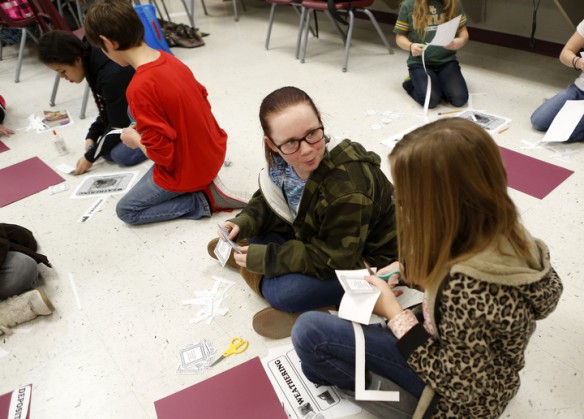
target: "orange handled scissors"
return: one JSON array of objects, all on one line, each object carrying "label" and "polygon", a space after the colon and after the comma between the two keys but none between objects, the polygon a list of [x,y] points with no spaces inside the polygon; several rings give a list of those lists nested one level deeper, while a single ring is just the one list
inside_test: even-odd
[{"label": "orange handled scissors", "polygon": [[211,366],[215,365],[224,359],[234,354],[239,354],[246,350],[249,345],[249,342],[238,337],[234,337],[231,341],[230,345],[220,358],[214,361]]}]

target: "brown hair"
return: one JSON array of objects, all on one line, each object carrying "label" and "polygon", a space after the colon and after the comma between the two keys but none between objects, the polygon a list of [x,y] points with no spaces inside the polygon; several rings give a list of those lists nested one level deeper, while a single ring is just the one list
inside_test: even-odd
[{"label": "brown hair", "polygon": [[104,41],[99,36],[103,36],[110,40],[119,43],[118,50],[126,50],[140,45],[144,40],[144,28],[141,20],[134,9],[130,0],[98,0],[90,6],[85,18],[84,25],[86,39],[94,46],[101,49],[105,49]]},{"label": "brown hair", "polygon": [[[302,90],[296,87],[288,86],[275,90],[264,98],[260,106],[259,117],[263,132],[266,137],[271,138],[271,130],[269,122],[271,116],[282,112],[292,106],[303,103],[308,104],[314,111],[319,121],[320,125],[322,125],[321,115],[310,96]],[[267,162],[270,167],[274,164],[274,157],[278,154],[265,144],[264,145],[265,157]]]},{"label": "brown hair", "polygon": [[527,261],[530,256],[530,242],[524,232],[516,207],[507,193],[507,176],[498,147],[489,134],[476,124],[462,118],[449,118],[436,121],[419,128],[406,135],[395,147],[389,157],[392,174],[395,185],[396,213],[400,259],[405,266],[408,280],[425,288],[439,281],[450,266],[483,250],[499,235],[506,237],[516,252]]},{"label": "brown hair", "polygon": [[[429,8],[428,0],[415,0],[413,11],[413,27],[417,32],[421,39],[425,39],[427,26],[428,26],[427,16]],[[447,17],[446,21],[449,21],[460,14],[460,9],[459,0],[441,0],[443,7],[443,12],[446,13]]]}]

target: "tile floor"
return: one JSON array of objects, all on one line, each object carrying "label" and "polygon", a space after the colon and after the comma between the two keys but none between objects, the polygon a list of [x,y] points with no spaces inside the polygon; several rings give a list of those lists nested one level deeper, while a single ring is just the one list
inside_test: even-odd
[{"label": "tile floor", "polygon": [[[267,304],[248,290],[235,272],[223,268],[207,255],[206,244],[215,235],[216,225],[232,215],[224,212],[200,221],[176,221],[140,227],[129,227],[116,218],[114,208],[119,197],[114,196],[84,225],[77,221],[95,200],[72,200],[69,193],[53,195],[42,192],[0,209],[0,221],[21,224],[33,230],[55,269],[42,269],[44,288],[56,307],[54,315],[24,325],[25,333],[0,338],[0,347],[10,354],[0,360],[0,395],[22,384],[33,383],[32,418],[155,418],[154,401],[256,356],[266,356],[268,349],[290,342],[267,340],[255,334],[251,326],[252,315]],[[207,1],[211,16],[204,16],[197,1],[196,25],[210,34],[203,48],[174,50],[208,89],[216,118],[229,134],[228,155],[233,164],[220,172],[226,186],[249,196],[255,191],[258,168],[262,166],[261,132],[257,117],[260,100],[273,89],[292,84],[307,90],[321,109],[327,131],[337,138],[352,138],[384,157],[389,150],[379,141],[422,121],[420,109],[400,88],[406,73],[406,53],[397,49],[395,55],[387,55],[367,21],[358,21],[347,74],[341,72],[342,45],[330,24],[321,18],[321,39],[310,39],[305,65],[294,59],[297,19],[294,13],[281,6],[273,29],[270,51],[264,49],[269,7],[256,0],[250,0],[238,23],[234,22],[230,2]],[[584,369],[584,288],[579,267],[584,229],[582,198],[584,169],[582,144],[556,146],[557,153],[543,148],[531,149],[525,144],[543,137],[530,128],[529,115],[540,102],[571,82],[576,73],[562,66],[557,59],[472,42],[458,54],[473,97],[473,107],[512,118],[510,129],[495,138],[503,146],[576,171],[566,182],[541,201],[511,189],[511,193],[529,229],[548,243],[555,266],[566,286],[559,307],[547,320],[540,322],[528,348],[522,388],[503,416],[511,418],[584,418],[582,386]],[[17,129],[27,127],[27,116],[47,110],[54,74],[37,61],[33,43],[27,51],[19,85],[13,82],[17,48],[5,48],[0,67],[0,90],[10,105],[5,125]],[[37,155],[52,167],[60,163],[73,164],[82,153],[84,134],[97,112],[92,102],[85,118],[60,131],[71,151],[68,156],[58,157],[48,135],[22,131],[9,139],[1,138],[12,150],[0,155],[0,168]],[[219,350],[236,334],[251,340],[249,349],[201,375],[177,375],[179,349],[207,338]],[[180,304],[195,291],[211,287],[213,275],[237,282],[224,299],[230,313],[208,325],[189,325],[196,309]],[[77,117],[81,104],[83,86],[62,83],[58,93],[57,109],[68,109]],[[403,116],[375,131],[371,126],[379,122],[382,111],[402,112]],[[187,22],[178,0],[168,0],[168,4],[177,20]],[[113,164],[100,163],[90,173],[106,173],[121,170]],[[82,309],[78,308],[67,274],[72,273]],[[67,176],[71,190],[84,178]],[[450,108],[442,107],[430,112],[431,120]],[[143,173],[149,166],[144,163],[133,169]],[[367,110],[375,110],[378,114],[368,117]]]}]

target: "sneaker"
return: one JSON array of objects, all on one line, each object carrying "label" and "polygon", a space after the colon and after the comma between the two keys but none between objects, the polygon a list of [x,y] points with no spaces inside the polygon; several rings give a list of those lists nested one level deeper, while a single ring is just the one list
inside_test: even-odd
[{"label": "sneaker", "polygon": [[[214,252],[219,240],[218,236],[217,238],[212,239],[208,244],[207,250],[208,250],[209,255],[213,258],[217,260],[217,256],[216,256],[215,252]],[[240,267],[236,262],[233,255],[233,251],[232,249],[229,257],[227,261],[227,266],[229,266],[237,270],[241,269],[240,268]]]},{"label": "sneaker", "polygon": [[247,204],[247,200],[236,196],[227,190],[224,185],[217,176],[205,191],[204,191],[208,198],[211,204],[212,212],[226,211],[230,212],[234,210],[243,208]]},{"label": "sneaker", "polygon": [[410,76],[407,76],[402,84],[403,89],[410,95],[413,90],[413,84]]},{"label": "sneaker", "polygon": [[290,313],[279,310],[272,307],[268,307],[255,314],[253,318],[253,328],[259,335],[273,339],[282,339],[290,336],[292,328],[301,313]]}]

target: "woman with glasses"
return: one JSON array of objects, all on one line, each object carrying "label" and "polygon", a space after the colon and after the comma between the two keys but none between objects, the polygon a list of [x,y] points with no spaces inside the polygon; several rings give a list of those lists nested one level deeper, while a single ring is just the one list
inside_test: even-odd
[{"label": "woman with glasses", "polygon": [[[303,91],[294,87],[283,87],[269,94],[262,102],[259,114],[262,130],[267,167],[259,174],[260,188],[239,215],[223,223],[222,227],[229,231],[229,239],[239,242],[240,253],[235,252],[227,263],[239,271],[250,287],[272,305],[254,315],[253,326],[257,333],[272,338],[286,338],[300,312],[338,305],[344,292],[336,277],[335,270],[362,269],[364,260],[372,266],[382,267],[397,259],[391,184],[381,170],[379,156],[365,149],[359,144],[346,139],[330,150],[320,114],[311,98]],[[209,252],[212,257],[219,238],[209,242]]]}]

